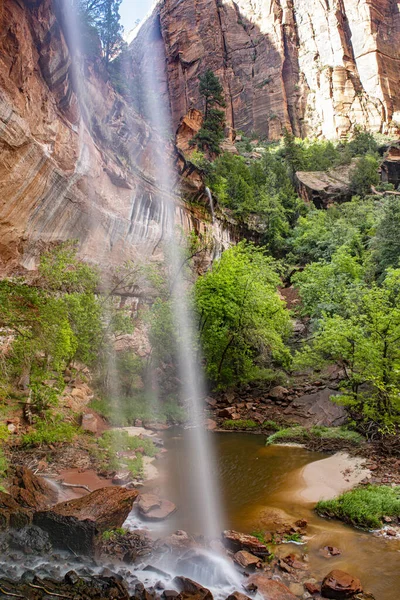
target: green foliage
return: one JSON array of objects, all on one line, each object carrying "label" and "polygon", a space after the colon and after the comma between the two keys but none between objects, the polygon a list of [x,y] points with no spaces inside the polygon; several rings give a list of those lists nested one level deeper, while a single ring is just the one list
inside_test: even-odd
[{"label": "green foliage", "polygon": [[176,400],[171,398],[159,403],[156,396],[149,393],[138,392],[131,396],[123,396],[116,398],[112,396],[93,400],[90,404],[91,408],[106,418],[111,425],[121,427],[134,425],[136,419],[149,422],[180,424],[184,423],[187,419],[186,411]]},{"label": "green foliage", "polygon": [[291,534],[285,534],[284,537],[284,541],[287,543],[302,543],[302,537],[300,533],[295,533]]},{"label": "green foliage", "polygon": [[[5,455],[4,456],[4,452],[0,447],[0,481],[4,479],[6,477],[9,466],[8,461]],[[0,488],[2,488],[2,491],[5,491],[3,487],[1,485]]]},{"label": "green foliage", "polygon": [[302,303],[301,308],[303,313],[313,318],[319,318],[336,314],[346,314],[348,304],[354,296],[359,293],[360,286],[363,282],[364,268],[358,256],[352,256],[349,252],[347,247],[343,246],[332,256],[331,262],[324,261],[314,262],[307,265],[304,270],[297,273],[292,277],[293,283],[298,287]]},{"label": "green foliage", "polygon": [[225,112],[216,107],[225,107],[226,105],[223,93],[223,88],[218,78],[211,70],[207,70],[200,78],[199,91],[205,102],[204,120],[201,128],[191,141],[191,145],[196,145],[200,151],[206,151],[212,156],[220,154],[220,145],[224,137]]},{"label": "green foliage", "polygon": [[359,254],[370,247],[378,223],[381,217],[383,209],[382,203],[374,199],[362,199],[355,196],[352,201],[338,206],[331,207],[326,210],[310,210],[306,216],[301,216],[298,221],[289,241],[289,245],[296,261],[303,265],[311,262],[323,260],[328,261],[341,246],[346,246],[349,252],[353,254]]},{"label": "green foliage", "polygon": [[333,428],[318,426],[314,426],[309,428],[298,426],[288,428],[279,430],[267,438],[266,444],[269,445],[280,443],[285,443],[289,441],[299,443],[305,443],[309,441],[318,439],[323,440],[339,440],[356,445],[359,445],[363,439],[361,435],[344,427],[333,427]]},{"label": "green foliage", "polygon": [[206,362],[206,369],[210,379],[219,385],[230,385],[257,378],[257,370],[272,365],[288,365],[290,361],[290,353],[284,343],[290,332],[290,319],[289,314],[276,291],[279,284],[279,279],[271,259],[254,246],[242,242],[224,252],[219,260],[214,263],[213,268],[197,280],[195,288],[195,300],[199,318],[201,339]]},{"label": "green foliage", "polygon": [[400,411],[400,270],[389,270],[385,279],[380,287],[374,283],[368,288],[366,287],[346,301],[346,315],[323,315],[313,339],[297,357],[297,364],[315,366],[332,362],[341,366],[345,374],[345,378],[342,382],[342,396],[336,399],[356,412],[362,414],[366,420],[386,424],[399,422]]},{"label": "green foliage", "polygon": [[58,443],[71,443],[79,432],[79,429],[73,424],[63,421],[61,416],[52,419],[40,420],[35,421],[35,429],[23,435],[21,439],[22,446],[27,447],[33,447]]},{"label": "green foliage", "polygon": [[379,181],[379,172],[378,174],[379,162],[378,160],[374,155],[368,154],[360,158],[359,159],[351,174],[350,184],[350,188],[353,193],[361,196],[365,196],[371,192],[371,187],[377,185]]},{"label": "green foliage", "polygon": [[119,451],[137,450],[139,448],[143,448],[143,453],[151,457],[155,457],[158,451],[151,439],[135,436],[130,436],[126,430],[109,430],[103,433],[102,437],[98,440],[99,447],[106,449],[111,448],[115,448]]},{"label": "green foliage", "polygon": [[381,277],[388,268],[396,268],[400,266],[400,197],[390,197],[390,199],[385,205],[382,217],[376,229],[376,237],[373,244],[373,259],[376,265],[377,276]]},{"label": "green foliage", "polygon": [[337,498],[332,500],[320,501],[316,507],[316,511],[322,516],[333,518],[337,518],[356,526],[366,529],[376,529],[382,527],[384,517],[396,518],[400,517],[400,487],[378,486],[361,487],[345,493]]},{"label": "green foliage", "polygon": [[116,57],[125,45],[122,35],[123,29],[120,20],[119,10],[122,0],[74,0],[78,5],[81,17],[87,25],[95,28],[100,38],[103,52],[104,64],[109,65],[111,60]]},{"label": "green foliage", "polygon": [[282,428],[282,426],[272,420],[267,420],[263,422],[262,427],[264,429],[274,431],[280,431]]},{"label": "green foliage", "polygon": [[108,541],[116,538],[120,536],[124,536],[127,532],[128,531],[122,528],[118,528],[111,530],[107,530],[102,533],[102,539],[106,541]]},{"label": "green foliage", "polygon": [[238,220],[245,221],[252,215],[256,215],[256,228],[262,235],[262,242],[274,253],[282,250],[285,238],[289,235],[290,228],[296,221],[300,213],[305,211],[303,202],[298,199],[284,164],[279,156],[269,149],[260,160],[252,161],[249,166],[243,157],[226,153],[213,162],[207,181],[220,205],[232,210],[234,215]]},{"label": "green foliage", "polygon": [[249,420],[237,419],[239,420],[227,420],[223,422],[222,428],[230,430],[251,430],[256,429],[260,427],[260,425],[253,421]]}]

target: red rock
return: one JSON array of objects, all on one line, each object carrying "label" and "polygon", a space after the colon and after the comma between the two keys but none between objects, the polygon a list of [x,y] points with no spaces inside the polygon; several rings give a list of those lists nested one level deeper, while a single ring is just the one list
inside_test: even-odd
[{"label": "red rock", "polygon": [[250,591],[255,590],[266,600],[298,600],[297,596],[291,593],[289,589],[283,584],[269,578],[265,575],[259,574],[250,576],[245,587]]},{"label": "red rock", "polygon": [[82,422],[81,426],[83,430],[91,433],[96,434],[98,431],[98,425],[96,416],[92,414],[84,414],[82,417]]},{"label": "red rock", "polygon": [[304,585],[305,589],[312,595],[315,595],[320,593],[320,586],[313,582],[305,582]]},{"label": "red rock", "polygon": [[179,598],[186,599],[190,598],[194,600],[213,600],[213,597],[210,591],[194,581],[185,577],[179,576],[174,578],[173,583],[177,588],[180,592]]},{"label": "red rock", "polygon": [[177,509],[176,505],[168,500],[162,499],[153,494],[142,494],[139,498],[138,505],[138,509],[141,516],[145,519],[151,521],[159,521],[164,520],[171,516]]},{"label": "red rock", "polygon": [[260,565],[260,558],[254,555],[247,551],[243,550],[235,553],[234,557],[234,561],[244,568],[254,568],[258,565]]},{"label": "red rock", "polygon": [[[265,556],[270,554],[266,544],[259,541],[256,537],[231,530],[227,530],[223,532],[222,537],[224,543],[227,547],[236,551],[245,550],[257,556]],[[270,534],[265,534],[269,541],[273,540]]]},{"label": "red rock", "polygon": [[333,570],[323,580],[321,588],[321,593],[323,597],[335,600],[345,600],[354,596],[363,591],[360,580],[351,576],[347,573],[340,570]]},{"label": "red rock", "polygon": [[33,472],[25,467],[21,466],[17,466],[14,471],[14,474],[10,488],[9,493],[20,506],[37,511],[46,509],[55,504],[58,499],[58,493],[55,487],[51,486],[46,480],[33,474]]},{"label": "red rock", "polygon": [[108,487],[99,489],[81,498],[57,504],[51,510],[36,512],[33,519],[34,524],[47,531],[53,544],[57,547],[61,547],[83,554],[92,554],[94,550],[95,540],[98,533],[121,527],[131,511],[134,502],[138,495],[137,490],[129,490],[119,487]]},{"label": "red rock", "polygon": [[320,549],[319,553],[326,558],[330,558],[332,557],[341,555],[341,551],[337,548],[330,546],[324,546],[326,547]]}]

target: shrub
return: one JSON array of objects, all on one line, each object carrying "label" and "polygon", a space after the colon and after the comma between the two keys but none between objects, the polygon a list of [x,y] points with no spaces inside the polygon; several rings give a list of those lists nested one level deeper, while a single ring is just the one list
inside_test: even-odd
[{"label": "shrub", "polygon": [[341,519],[356,526],[367,529],[382,527],[383,517],[400,517],[400,487],[376,486],[371,486],[365,487],[361,487],[343,494],[337,498],[332,500],[320,501],[316,507],[316,511],[322,516]]},{"label": "shrub", "polygon": [[361,435],[354,431],[352,431],[343,427],[332,427],[314,426],[310,428],[299,426],[282,429],[268,437],[267,441],[267,445],[279,443],[284,443],[288,441],[292,441],[302,443],[315,439],[316,440],[342,440],[349,443],[357,445],[361,443],[363,439]]},{"label": "shrub", "polygon": [[75,425],[60,420],[61,417],[55,421],[41,420],[36,421],[34,430],[22,436],[21,442],[24,447],[31,447],[60,443],[72,442],[79,430]]}]

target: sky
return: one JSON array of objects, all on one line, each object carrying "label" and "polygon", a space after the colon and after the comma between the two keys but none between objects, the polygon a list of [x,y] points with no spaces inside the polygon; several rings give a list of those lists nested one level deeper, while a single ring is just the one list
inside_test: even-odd
[{"label": "sky", "polygon": [[122,25],[124,26],[125,32],[129,32],[134,26],[136,21],[144,18],[151,7],[153,3],[153,0],[122,0],[122,3],[120,7],[120,12]]}]

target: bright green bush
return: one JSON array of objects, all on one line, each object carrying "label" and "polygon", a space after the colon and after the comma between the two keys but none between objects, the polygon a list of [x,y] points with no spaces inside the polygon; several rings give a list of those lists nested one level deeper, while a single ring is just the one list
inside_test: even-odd
[{"label": "bright green bush", "polygon": [[71,443],[79,432],[79,430],[75,425],[63,421],[59,418],[54,420],[39,420],[34,424],[35,429],[23,435],[21,439],[21,442],[24,447],[31,447],[54,444],[55,443]]},{"label": "bright green bush", "polygon": [[395,518],[400,517],[400,487],[376,486],[372,486],[361,487],[345,493],[337,498],[332,500],[320,501],[316,507],[316,511],[322,516],[340,519],[353,525],[367,529],[374,529],[382,527],[383,517],[390,517]]},{"label": "bright green bush", "polygon": [[343,427],[333,427],[331,428],[319,426],[314,426],[309,428],[298,426],[282,429],[281,429],[267,438],[267,445],[282,443],[289,441],[300,443],[306,443],[306,442],[314,439],[327,440],[341,440],[358,446],[363,441],[363,437],[361,435],[354,431],[349,430]]}]

